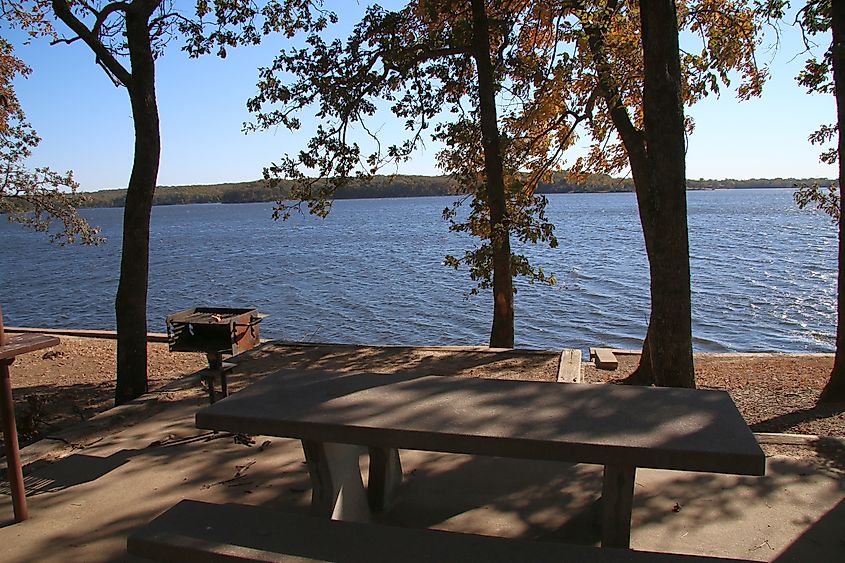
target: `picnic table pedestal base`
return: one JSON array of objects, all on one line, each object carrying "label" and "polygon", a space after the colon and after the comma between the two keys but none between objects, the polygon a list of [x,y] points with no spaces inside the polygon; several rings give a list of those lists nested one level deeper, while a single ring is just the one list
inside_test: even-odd
[{"label": "picnic table pedestal base", "polygon": [[[384,512],[395,497],[402,480],[401,460],[397,449],[369,447],[365,450],[364,446],[301,440],[310,474],[312,487],[312,510],[317,515],[336,520],[369,522],[371,512]],[[606,465],[603,472],[601,538],[601,547],[629,548],[636,467],[612,465]],[[370,457],[369,479],[365,490],[358,459],[366,450]]]},{"label": "picnic table pedestal base", "polygon": [[359,456],[364,450],[363,446],[302,440],[302,444],[312,483],[312,509],[315,514],[337,520],[361,522],[369,522],[370,516],[366,492],[364,488],[359,465]]},{"label": "picnic table pedestal base", "polygon": [[384,512],[392,505],[396,497],[403,478],[400,458],[398,450],[394,448],[387,448],[369,447],[369,474],[367,488],[368,499],[370,508],[373,512]]},{"label": "picnic table pedestal base", "polygon": [[[314,513],[331,519],[361,522],[369,522],[371,512],[383,512],[394,499],[402,478],[401,464],[398,451],[393,448],[366,448],[354,445],[301,440],[312,483],[312,509]],[[370,454],[370,464],[368,486],[364,488],[358,457],[366,451]]]}]

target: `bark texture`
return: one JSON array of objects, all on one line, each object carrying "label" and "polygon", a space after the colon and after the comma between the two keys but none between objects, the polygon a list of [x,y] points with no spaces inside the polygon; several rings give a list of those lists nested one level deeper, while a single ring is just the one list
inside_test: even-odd
[{"label": "bark texture", "polygon": [[490,238],[493,251],[493,289],[494,309],[489,347],[514,348],[514,305],[513,282],[511,270],[511,254],[504,182],[504,174],[495,97],[496,92],[494,75],[490,54],[489,25],[484,0],[472,0],[473,28],[472,48],[478,74],[480,120],[490,221]]},{"label": "bark texture", "polygon": [[155,64],[148,29],[148,13],[129,9],[126,15],[127,38],[129,47],[132,80],[127,86],[131,103],[135,133],[134,159],[125,202],[120,279],[115,304],[117,327],[117,382],[115,403],[119,405],[146,393],[148,389],[147,366],[147,323],[146,318],[148,282],[150,220],[153,197],[156,185],[160,155],[160,133],[155,88]]},{"label": "bark texture", "polygon": [[[147,326],[146,322],[149,252],[150,217],[160,158],[160,133],[155,88],[155,59],[152,46],[150,19],[161,4],[161,0],[134,0],[127,2],[109,4],[98,13],[86,5],[85,9],[98,16],[91,30],[71,11],[69,0],[52,0],[51,4],[56,17],[71,29],[96,55],[96,61],[114,82],[127,88],[131,104],[135,134],[134,159],[125,202],[120,276],[115,303],[117,334],[117,348],[115,404],[119,405],[148,392],[147,363]],[[130,69],[126,69],[100,37],[102,18],[116,12],[122,12],[125,24],[125,34],[129,55]]]},{"label": "bark texture", "polygon": [[[836,350],[834,363],[829,380],[820,394],[819,403],[845,402],[845,327],[842,322],[845,317],[845,281],[843,277],[843,262],[845,262],[845,225],[840,211],[839,226],[838,267],[839,274],[837,285],[837,317]],[[845,153],[845,119],[842,114],[845,109],[845,2],[833,1],[831,5],[831,27],[833,38],[832,52],[833,72],[835,87],[835,95],[837,104],[839,169],[839,177],[840,195],[845,179],[845,164],[843,160]]]},{"label": "bark texture", "polygon": [[[602,28],[596,25],[585,26],[589,47],[596,65],[601,93],[627,153],[633,177],[650,271],[651,312],[639,368],[627,379],[629,383],[684,387],[695,387],[691,330],[691,298],[686,198],[684,121],[680,85],[677,14],[673,0],[640,0],[644,69],[643,100],[644,130],[636,128],[624,105],[606,53]],[[610,2],[608,10],[615,8],[615,2]]]},{"label": "bark texture", "polygon": [[648,189],[644,191],[644,232],[651,273],[651,315],[647,337],[652,371],[656,386],[695,387],[691,327],[691,300],[685,166],[685,138],[680,69],[677,14],[674,0],[640,0],[644,69],[643,104],[645,142],[648,156]]}]

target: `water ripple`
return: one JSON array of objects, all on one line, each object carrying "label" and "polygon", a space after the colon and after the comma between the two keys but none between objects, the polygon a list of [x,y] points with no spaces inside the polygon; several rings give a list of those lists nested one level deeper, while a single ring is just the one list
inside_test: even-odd
[{"label": "water ripple", "polygon": [[[478,345],[487,342],[491,311],[490,293],[467,298],[472,285],[465,271],[455,272],[441,265],[445,254],[461,254],[471,243],[467,236],[450,233],[440,215],[449,198],[337,201],[328,220],[297,216],[286,222],[272,222],[270,204],[172,206],[154,208],[151,239],[149,328],[161,331],[166,314],[196,305],[253,306],[270,315],[261,326],[263,336],[301,340],[386,344]],[[834,348],[837,265],[835,228],[823,214],[795,209],[789,190],[737,190],[688,193],[695,349],[705,351],[830,351]],[[559,285],[551,288],[517,281],[516,312],[517,346],[540,348],[639,347],[647,325],[649,310],[648,268],[633,194],[568,194],[549,197],[548,218],[558,226],[559,249],[519,246],[532,262],[557,275]],[[52,247],[39,235],[2,222],[0,298],[8,324],[49,327],[114,328],[113,306],[119,260],[121,209],[83,210],[93,224],[100,225],[110,242],[99,248]]]}]

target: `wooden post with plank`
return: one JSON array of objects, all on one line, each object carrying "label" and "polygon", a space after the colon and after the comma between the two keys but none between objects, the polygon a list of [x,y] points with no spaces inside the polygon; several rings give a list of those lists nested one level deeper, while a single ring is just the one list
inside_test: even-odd
[{"label": "wooden post with plank", "polygon": [[2,312],[0,308],[0,418],[2,418],[2,426],[7,466],[7,471],[12,499],[15,521],[20,522],[28,518],[28,514],[15,418],[10,372],[10,366],[16,357],[23,354],[57,345],[60,341],[57,337],[38,334],[22,334],[7,338],[4,329]]}]

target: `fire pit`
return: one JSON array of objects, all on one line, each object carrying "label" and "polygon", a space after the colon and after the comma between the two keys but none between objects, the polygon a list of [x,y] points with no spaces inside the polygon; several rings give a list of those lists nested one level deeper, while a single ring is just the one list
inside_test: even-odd
[{"label": "fire pit", "polygon": [[223,362],[223,355],[236,355],[252,348],[259,344],[259,324],[265,316],[258,313],[257,309],[204,307],[198,307],[189,309],[167,316],[166,321],[170,352],[206,352],[209,364],[208,376],[202,377],[207,384],[211,402],[215,401],[213,379],[218,374],[221,381],[221,395],[227,396],[226,372],[234,366]]}]

